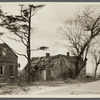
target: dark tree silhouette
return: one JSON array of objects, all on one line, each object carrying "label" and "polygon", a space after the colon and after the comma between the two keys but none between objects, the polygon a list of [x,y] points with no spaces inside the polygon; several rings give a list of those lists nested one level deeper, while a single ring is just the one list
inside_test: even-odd
[{"label": "dark tree silhouette", "polygon": [[[95,11],[90,8],[86,7],[84,11],[82,11],[82,13],[77,15],[76,18],[77,19],[70,20],[65,22],[65,25],[59,30],[65,34],[66,38],[68,41],[70,45],[68,46],[67,44],[66,46],[73,55],[77,56],[77,61],[75,69],[75,78],[77,78],[81,70],[85,67],[87,60],[87,56],[89,49],[89,47],[93,44],[91,44],[93,39],[96,39],[94,38],[100,35],[100,16],[98,13],[95,17],[94,13],[95,15]],[[80,59],[83,59],[83,61],[80,65]]]},{"label": "dark tree silhouette", "polygon": [[91,53],[95,63],[94,76],[94,78],[96,78],[96,74],[97,74],[98,67],[100,64],[100,43],[98,41],[94,47],[93,45],[90,51],[90,53]]},{"label": "dark tree silhouette", "polygon": [[[28,64],[28,81],[27,81],[29,84],[30,80],[30,74],[31,58],[31,49],[30,40],[32,28],[31,25],[32,22],[31,21],[32,16],[34,16],[36,12],[44,6],[45,5],[35,5],[37,6],[31,5],[20,5],[20,15],[9,15],[5,13],[0,9],[0,16],[1,22],[0,26],[5,28],[7,29],[12,33],[13,33],[20,38],[21,42],[26,46],[26,55],[24,54],[19,54],[18,52],[18,54],[27,58]],[[16,40],[15,38],[14,40]]]}]

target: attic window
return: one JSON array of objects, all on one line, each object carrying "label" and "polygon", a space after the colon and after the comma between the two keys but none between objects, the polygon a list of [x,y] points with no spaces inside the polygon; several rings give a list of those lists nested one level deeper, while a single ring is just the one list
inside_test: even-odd
[{"label": "attic window", "polygon": [[3,48],[2,51],[2,56],[6,56],[6,48]]},{"label": "attic window", "polygon": [[6,48],[0,48],[0,56],[6,56]]}]

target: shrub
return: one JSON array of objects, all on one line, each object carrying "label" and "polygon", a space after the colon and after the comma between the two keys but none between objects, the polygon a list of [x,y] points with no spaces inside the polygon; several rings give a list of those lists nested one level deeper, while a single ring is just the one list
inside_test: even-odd
[{"label": "shrub", "polygon": [[92,78],[94,77],[90,75],[86,75],[86,78]]},{"label": "shrub", "polygon": [[70,78],[70,73],[68,72],[63,72],[61,75],[61,77],[65,80],[69,78]]}]

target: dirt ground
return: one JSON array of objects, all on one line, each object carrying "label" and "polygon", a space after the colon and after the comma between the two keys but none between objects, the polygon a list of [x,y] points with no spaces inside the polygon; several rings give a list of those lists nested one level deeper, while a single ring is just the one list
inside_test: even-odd
[{"label": "dirt ground", "polygon": [[[64,95],[68,94],[73,95],[73,94],[77,95],[84,94],[100,94],[100,88],[99,83],[100,85],[100,80],[98,79],[83,79],[85,80],[81,79],[83,80],[72,80],[60,81],[56,81],[40,82],[33,82],[33,83],[29,85],[25,85],[25,84],[20,86],[16,85],[5,85],[0,87],[0,96],[4,96],[6,95],[8,96],[19,95],[20,98],[20,95],[27,96],[36,96],[41,95],[45,97],[45,95],[51,95],[53,96],[58,94],[58,96],[60,95]],[[99,89],[98,91],[95,89]]]}]

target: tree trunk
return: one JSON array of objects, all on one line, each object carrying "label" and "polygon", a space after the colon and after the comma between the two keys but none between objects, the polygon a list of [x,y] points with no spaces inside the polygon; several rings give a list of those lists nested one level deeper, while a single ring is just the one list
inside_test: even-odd
[{"label": "tree trunk", "polygon": [[79,74],[79,71],[77,69],[75,72],[74,79],[77,79]]},{"label": "tree trunk", "polygon": [[85,59],[81,65],[79,67],[80,59],[79,57],[77,60],[77,62],[75,68],[75,74],[74,78],[78,78],[78,76],[80,72],[84,67],[86,65],[87,59],[86,57]]},{"label": "tree trunk", "polygon": [[96,64],[94,76],[95,79],[96,77],[97,69],[98,65]]},{"label": "tree trunk", "polygon": [[79,65],[79,58],[77,58],[77,61],[75,65],[75,73],[74,78],[78,78],[79,71],[78,73]]},{"label": "tree trunk", "polygon": [[73,78],[73,73],[70,69],[70,78]]},{"label": "tree trunk", "polygon": [[30,79],[30,72],[31,60],[31,51],[30,40],[31,28],[31,7],[29,7],[30,11],[29,14],[30,12],[29,21],[29,29],[28,36],[27,49],[28,62],[28,82],[29,84],[31,80]]}]

